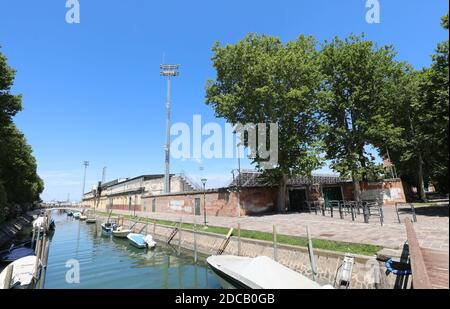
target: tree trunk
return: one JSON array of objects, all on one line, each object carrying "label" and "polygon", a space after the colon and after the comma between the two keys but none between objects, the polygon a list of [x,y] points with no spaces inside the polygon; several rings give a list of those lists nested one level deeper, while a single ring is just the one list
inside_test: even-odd
[{"label": "tree trunk", "polygon": [[424,186],[423,164],[422,154],[419,151],[418,156],[419,161],[418,164],[418,191],[420,199],[424,202],[427,200],[425,191]]},{"label": "tree trunk", "polygon": [[277,207],[279,212],[285,213],[286,211],[286,200],[287,180],[287,175],[283,173],[282,177],[279,184],[278,192]]},{"label": "tree trunk", "polygon": [[354,174],[353,172],[352,174],[353,192],[354,198],[357,202],[361,201],[361,194],[360,183],[359,181]]}]

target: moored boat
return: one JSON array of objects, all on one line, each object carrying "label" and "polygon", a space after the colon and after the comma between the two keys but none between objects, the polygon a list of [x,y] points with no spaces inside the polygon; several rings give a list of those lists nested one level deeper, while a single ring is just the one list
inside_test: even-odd
[{"label": "moored boat", "polygon": [[83,215],[82,214],[79,218],[80,221],[85,221],[89,218],[87,216]]},{"label": "moored boat", "polygon": [[127,235],[127,238],[130,240],[131,244],[138,248],[144,248],[147,246],[145,240],[145,236],[141,234],[140,234],[131,233]]},{"label": "moored boat", "polygon": [[120,238],[126,238],[131,232],[132,234],[132,230],[123,228],[122,226],[121,226],[116,229],[112,231],[112,235],[115,237]]},{"label": "moored boat", "polygon": [[35,277],[36,263],[38,263],[38,275],[40,270],[41,264],[36,256],[28,256],[22,258],[15,261],[10,264],[13,268],[12,272],[11,281],[9,286],[5,286],[6,276],[8,272],[8,267],[4,269],[0,275],[0,289],[21,288],[21,289],[32,288],[35,282]]},{"label": "moored boat", "polygon": [[6,250],[0,251],[0,262],[5,263],[9,263],[24,257],[29,256],[35,255],[34,249],[30,247],[28,241],[26,244],[17,246],[14,245],[10,247],[10,248]]},{"label": "moored boat", "polygon": [[235,256],[211,256],[207,258],[207,262],[218,278],[223,288],[254,289],[312,289],[333,288],[330,286],[322,286],[316,282],[296,272],[265,256],[259,256],[254,258]]},{"label": "moored boat", "polygon": [[73,217],[76,219],[80,219],[80,218],[82,214],[79,212],[75,212],[74,214],[73,212]]},{"label": "moored boat", "polygon": [[96,219],[94,218],[88,218],[86,221],[87,224],[92,224],[96,223]]},{"label": "moored boat", "polygon": [[109,235],[111,235],[113,230],[117,227],[116,226],[115,224],[110,222],[106,222],[101,224],[102,232],[103,233]]}]

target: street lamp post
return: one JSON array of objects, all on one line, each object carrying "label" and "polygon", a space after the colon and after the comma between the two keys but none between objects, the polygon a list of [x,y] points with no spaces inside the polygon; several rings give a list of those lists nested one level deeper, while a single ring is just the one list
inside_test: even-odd
[{"label": "street lamp post", "polygon": [[206,178],[202,178],[201,181],[203,185],[203,195],[204,199],[203,197],[204,203],[203,202],[204,209],[204,226],[207,227],[206,214],[206,190],[205,188],[207,180]]},{"label": "street lamp post", "polygon": [[85,193],[85,189],[86,173],[87,168],[89,165],[89,161],[84,161],[83,163],[84,167],[84,171],[83,184],[82,194],[81,198],[81,202],[83,201],[84,193]]},{"label": "street lamp post", "polygon": [[166,143],[164,148],[165,150],[165,170],[164,193],[170,193],[170,78],[175,77],[179,75],[179,65],[175,65],[161,64],[160,67],[160,75],[166,77],[167,77],[167,90],[166,113]]}]

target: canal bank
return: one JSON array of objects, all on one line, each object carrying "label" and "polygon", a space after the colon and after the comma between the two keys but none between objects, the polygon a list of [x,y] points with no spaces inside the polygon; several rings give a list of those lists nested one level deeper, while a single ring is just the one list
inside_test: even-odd
[{"label": "canal bank", "polygon": [[16,219],[14,219],[8,222],[0,224],[0,248],[1,248],[9,243],[22,232],[24,232],[26,228],[31,228],[31,223],[32,225],[33,218],[31,214],[25,214]]},{"label": "canal bank", "polygon": [[[173,247],[190,251],[192,255],[200,254],[208,256],[217,254],[226,241],[226,236],[205,231],[200,224],[195,229],[178,228],[178,232],[174,235],[174,226],[157,223],[146,218],[139,218],[144,222],[135,224],[135,221],[124,219],[124,226],[128,228],[134,225],[134,231],[147,231],[158,241],[165,243],[173,236],[171,243]],[[273,242],[237,237],[236,226],[233,235],[229,240],[228,244],[224,249],[223,254],[253,257],[264,255],[275,259],[282,264],[312,279],[310,256],[307,248],[299,246],[277,244]],[[391,289],[399,285],[399,280],[402,284],[405,278],[399,278],[392,275],[386,275],[386,268],[384,262],[378,261],[376,256],[353,255],[354,259],[350,288],[359,289],[369,289],[380,288]],[[314,254],[316,265],[316,280],[321,284],[329,284],[333,285],[337,277],[338,272],[342,266],[345,254],[331,251],[314,249]],[[98,224],[107,220],[107,216],[103,214],[98,214]]]}]

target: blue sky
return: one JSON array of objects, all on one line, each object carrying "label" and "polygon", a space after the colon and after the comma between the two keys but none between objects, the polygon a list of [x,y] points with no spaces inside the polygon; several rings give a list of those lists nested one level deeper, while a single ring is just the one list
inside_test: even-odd
[{"label": "blue sky", "polygon": [[[80,24],[67,24],[65,20],[65,0],[47,1],[0,0],[0,46],[17,72],[13,93],[22,93],[24,110],[14,120],[33,148],[38,162],[38,170],[46,185],[43,200],[60,199],[79,199],[82,191],[83,159],[91,162],[87,175],[87,189],[100,179],[103,166],[107,166],[107,179],[130,177],[146,173],[162,173],[164,156],[165,108],[166,81],[159,76],[159,66],[165,53],[166,62],[182,64],[180,77],[172,82],[172,122],[192,122],[193,113],[201,115],[203,122],[217,121],[211,108],[204,104],[205,82],[215,74],[211,64],[211,47],[216,40],[222,43],[234,43],[250,32],[262,33],[278,36],[284,41],[293,40],[301,33],[315,36],[320,41],[334,37],[364,32],[367,38],[382,44],[395,44],[399,60],[406,60],[417,68],[429,65],[431,56],[438,42],[445,40],[448,34],[440,26],[440,17],[448,11],[448,2],[443,0],[381,0],[381,24],[369,24],[365,22],[366,0],[280,0],[276,1],[260,0],[190,0],[154,1],[80,0]],[[236,160],[203,160],[204,174],[209,180],[209,186],[219,186],[231,178],[231,169],[236,168]],[[199,162],[172,160],[171,172],[185,172],[195,178],[200,177]],[[320,172],[330,172],[326,167]]]}]

